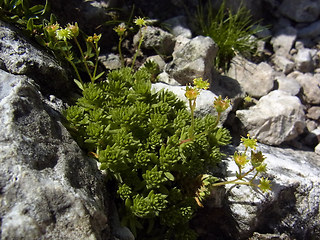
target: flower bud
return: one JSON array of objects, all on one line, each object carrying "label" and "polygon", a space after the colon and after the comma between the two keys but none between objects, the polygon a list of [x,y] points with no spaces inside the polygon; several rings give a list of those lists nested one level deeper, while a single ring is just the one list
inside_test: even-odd
[{"label": "flower bud", "polygon": [[187,99],[191,100],[195,100],[199,94],[199,90],[189,86],[186,86],[186,91],[185,95]]},{"label": "flower bud", "polygon": [[217,97],[216,97],[214,102],[214,106],[217,112],[219,113],[223,112],[227,109],[228,109],[230,105],[230,101],[227,97],[224,99],[223,100],[221,96]]},{"label": "flower bud", "polygon": [[79,28],[77,22],[73,25],[72,24],[68,24],[67,29],[69,29],[72,35],[72,36],[76,38],[79,34]]}]

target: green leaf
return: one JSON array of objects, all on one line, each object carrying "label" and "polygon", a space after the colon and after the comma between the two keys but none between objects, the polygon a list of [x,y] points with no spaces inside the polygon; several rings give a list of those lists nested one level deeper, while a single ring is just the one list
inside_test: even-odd
[{"label": "green leaf", "polygon": [[41,14],[42,15],[44,10],[44,6],[42,5],[36,5],[30,8],[29,9],[29,10],[32,14],[37,15]]},{"label": "green leaf", "polygon": [[83,91],[84,90],[82,82],[78,81],[80,80],[74,79],[74,81],[79,88]]},{"label": "green leaf", "polygon": [[94,77],[93,81],[97,80],[98,79],[103,76],[103,74],[106,72],[104,71],[102,72],[96,76]]},{"label": "green leaf", "polygon": [[27,23],[27,30],[28,30],[32,32],[34,28],[33,23],[34,25],[33,18],[30,18]]},{"label": "green leaf", "polygon": [[132,200],[128,198],[127,198],[125,202],[126,209],[127,207],[129,210],[132,205]]},{"label": "green leaf", "polygon": [[174,181],[175,178],[174,177],[170,172],[164,172],[164,174],[167,178],[168,179],[171,181]]}]

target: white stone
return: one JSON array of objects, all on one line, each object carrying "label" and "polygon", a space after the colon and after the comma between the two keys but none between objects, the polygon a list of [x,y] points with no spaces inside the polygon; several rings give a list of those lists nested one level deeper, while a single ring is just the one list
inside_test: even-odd
[{"label": "white stone", "polygon": [[273,61],[273,62],[275,65],[276,69],[281,71],[285,73],[286,74],[290,73],[294,68],[295,64],[292,61],[285,57],[280,55],[275,55]]},{"label": "white stone", "polygon": [[263,62],[257,65],[248,61],[240,56],[236,56],[238,57],[233,58],[230,68],[228,72],[228,76],[238,81],[240,85],[247,94],[254,97],[261,97],[269,93],[274,87],[275,73],[271,66]]},{"label": "white stone", "polygon": [[290,51],[297,37],[297,30],[294,28],[290,26],[281,29],[273,36],[271,40],[271,44],[273,45],[273,49],[276,54],[286,56]]},{"label": "white stone", "polygon": [[314,75],[307,73],[305,74],[298,74],[298,75],[295,79],[299,82],[303,89],[303,97],[306,102],[312,104],[317,105],[315,104],[320,104],[320,74],[316,74]]},{"label": "white stone", "polygon": [[305,117],[303,107],[298,97],[291,96],[287,93],[276,89],[260,99],[256,105],[246,110],[240,110],[236,111],[236,115],[240,120],[251,136],[257,139],[262,143],[273,145],[279,145],[286,141],[290,141],[302,133],[305,127]]},{"label": "white stone", "polygon": [[300,91],[301,87],[300,85],[295,79],[283,76],[279,77],[277,77],[278,86],[278,90],[281,90],[288,93],[288,94],[292,96],[296,96]]},{"label": "white stone", "polygon": [[307,72],[312,72],[315,66],[313,59],[316,54],[317,51],[315,49],[301,48],[303,49],[299,49],[298,52],[294,58],[295,64],[298,71],[306,73]]}]

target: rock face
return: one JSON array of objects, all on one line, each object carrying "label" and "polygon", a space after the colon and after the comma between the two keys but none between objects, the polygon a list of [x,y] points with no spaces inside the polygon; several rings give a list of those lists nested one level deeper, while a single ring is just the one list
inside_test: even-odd
[{"label": "rock face", "polygon": [[0,68],[13,74],[25,75],[34,79],[35,79],[44,92],[48,89],[52,89],[53,90],[52,94],[60,95],[67,92],[70,88],[70,82],[67,78],[66,70],[60,66],[55,59],[44,51],[29,42],[19,34],[17,29],[4,22],[0,21]]},{"label": "rock face", "polygon": [[167,66],[166,70],[172,78],[173,78],[181,84],[186,85],[184,84],[192,83],[193,79],[201,77],[205,79],[209,79],[213,66],[213,62],[216,55],[218,49],[216,43],[209,37],[199,36],[190,40],[182,37],[182,41],[178,42],[175,47],[173,54],[173,60]]},{"label": "rock face", "polygon": [[237,116],[244,125],[252,137],[256,138],[263,143],[273,145],[278,145],[282,143],[293,139],[303,132],[305,125],[305,118],[302,104],[298,98],[280,90],[275,90],[260,99],[256,105],[246,110],[238,110],[236,113]]},{"label": "rock face", "polygon": [[0,183],[1,195],[0,199],[1,231],[1,239],[111,239],[109,222],[107,216],[108,212],[107,196],[102,176],[93,160],[85,157],[80,149],[60,122],[58,115],[53,109],[43,102],[42,96],[32,80],[23,75],[18,76],[0,70],[0,117],[2,125],[0,132]]},{"label": "rock face", "polygon": [[[238,186],[230,185],[226,185],[225,200],[224,204],[218,201],[212,205],[212,201],[208,202],[205,208],[200,211],[196,227],[198,231],[203,233],[202,239],[246,240],[253,234],[253,239],[281,239],[285,240],[294,239],[319,239],[320,233],[320,222],[319,209],[320,201],[319,197],[320,191],[320,164],[318,160],[318,155],[312,152],[297,151],[289,149],[280,148],[259,144],[257,150],[261,150],[265,156],[268,169],[268,174],[264,176],[272,180],[272,190],[268,193],[263,193],[244,185]],[[235,178],[235,171],[238,169],[235,163],[229,159],[226,163],[227,167],[226,172],[228,176],[226,180],[231,180]],[[231,148],[227,151],[230,155],[235,151],[243,151],[245,147],[241,146],[235,149]],[[261,235],[253,232],[274,233],[281,233]],[[249,174],[248,179],[253,176]],[[217,189],[213,194],[218,193]],[[219,235],[219,239],[214,237]]]}]

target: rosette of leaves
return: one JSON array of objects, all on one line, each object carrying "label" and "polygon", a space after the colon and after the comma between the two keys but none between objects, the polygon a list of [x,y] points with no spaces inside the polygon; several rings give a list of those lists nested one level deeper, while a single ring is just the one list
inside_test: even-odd
[{"label": "rosette of leaves", "polygon": [[203,199],[211,191],[206,191],[207,183],[212,170],[221,157],[220,147],[229,143],[231,139],[229,132],[225,129],[218,127],[214,116],[207,116],[203,118],[196,118],[194,129],[195,140],[187,140],[191,123],[191,115],[186,109],[185,103],[177,98],[174,94],[168,91],[155,92],[151,90],[152,74],[144,67],[134,73],[130,68],[122,68],[109,73],[106,80],[101,82],[84,84],[83,96],[77,100],[75,105],[68,108],[65,113],[69,128],[82,147],[96,157],[101,163],[100,168],[107,171],[118,185],[117,192],[121,208],[120,212],[123,224],[129,227],[138,239],[180,239],[185,235],[186,239],[196,239],[196,234],[189,227],[189,223],[199,206],[198,202]]}]

